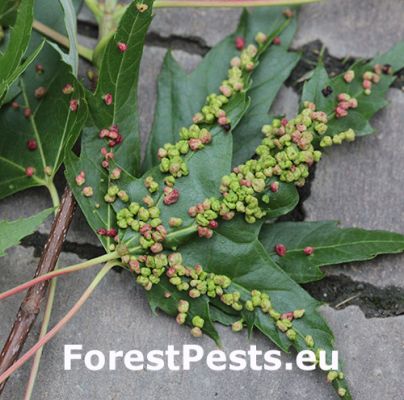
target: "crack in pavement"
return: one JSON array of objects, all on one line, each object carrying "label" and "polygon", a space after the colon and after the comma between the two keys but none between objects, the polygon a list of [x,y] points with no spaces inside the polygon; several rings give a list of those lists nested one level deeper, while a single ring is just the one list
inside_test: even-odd
[{"label": "crack in pavement", "polygon": [[[91,259],[105,254],[105,250],[102,246],[98,246],[87,243],[82,244],[68,241],[65,241],[63,244],[62,252],[68,253],[72,253],[76,255],[82,259]],[[48,239],[48,235],[38,232],[36,232],[22,239],[21,244],[25,248],[32,247],[34,248],[34,257],[40,257],[42,253],[44,247]]]},{"label": "crack in pavement", "polygon": [[[335,309],[342,309],[350,305],[357,305],[362,311],[366,318],[384,318],[398,316],[404,314],[404,289],[399,287],[391,286],[380,288],[366,282],[356,281],[345,275],[339,275],[337,276],[328,276],[317,282],[302,285],[315,299],[325,302],[331,307]],[[93,245],[88,243],[82,244],[66,241],[63,246],[63,252],[77,255],[80,259],[91,259],[99,256],[105,253],[105,250],[100,246]],[[34,247],[34,257],[40,257],[42,251],[48,236],[45,234],[36,232],[22,240],[21,245],[26,248]],[[115,272],[120,272],[122,268],[114,268]]]},{"label": "crack in pavement", "polygon": [[398,316],[404,314],[404,289],[395,286],[391,286],[380,288],[365,282],[356,281],[344,274],[336,276],[328,276],[317,282],[301,285],[316,299],[325,302],[335,309],[339,310],[351,305],[355,305],[359,307],[367,318],[384,318]]},{"label": "crack in pavement", "polygon": [[[303,77],[313,69],[317,63],[322,48],[324,47],[324,51],[323,58],[325,66],[331,77],[334,76],[346,70],[351,65],[360,60],[368,60],[362,58],[350,56],[343,58],[336,57],[330,54],[327,48],[323,44],[321,40],[315,40],[304,45],[298,48],[291,48],[291,50],[304,53],[301,59],[286,82],[286,85],[300,91],[302,84],[296,82]],[[164,37],[156,32],[149,32],[146,37],[146,45],[176,50],[181,50],[188,53],[203,56],[211,49],[201,37],[195,36],[184,36],[173,34]],[[98,28],[97,24],[86,21],[78,20],[78,33],[93,38],[98,38]],[[391,87],[404,90],[404,68],[397,73],[397,78]]]},{"label": "crack in pavement", "polygon": [[[184,37],[180,35],[172,34],[168,36],[163,36],[156,32],[148,32],[145,41],[146,46],[158,47],[175,50],[181,50],[190,54],[203,56],[211,49],[202,38],[195,36]],[[78,20],[77,24],[78,34],[97,39],[98,37],[98,27],[97,25],[87,21],[82,21]]]},{"label": "crack in pavement", "polygon": [[146,37],[146,45],[151,46],[158,47],[175,50],[181,50],[190,54],[204,56],[211,48],[207,46],[204,40],[198,37],[189,37],[185,38],[178,35],[162,36],[155,32],[149,32]]}]

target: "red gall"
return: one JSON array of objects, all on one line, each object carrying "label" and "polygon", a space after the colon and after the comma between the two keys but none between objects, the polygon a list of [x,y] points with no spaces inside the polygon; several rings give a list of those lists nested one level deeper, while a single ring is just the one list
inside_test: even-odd
[{"label": "red gall", "polygon": [[45,87],[41,86],[39,87],[35,90],[34,94],[37,99],[41,99],[46,95],[47,91],[47,89]]},{"label": "red gall", "polygon": [[44,73],[44,68],[42,64],[36,64],[35,66],[35,70],[37,74],[41,74]]},{"label": "red gall", "polygon": [[235,39],[235,45],[236,49],[241,50],[244,48],[245,44],[245,39],[243,37],[239,36],[238,35]]},{"label": "red gall", "polygon": [[33,151],[37,149],[37,143],[35,139],[29,139],[26,143],[28,150]]},{"label": "red gall", "polygon": [[108,93],[103,96],[104,103],[109,106],[110,105],[112,104],[113,100],[112,94],[110,93]]},{"label": "red gall", "polygon": [[79,103],[77,99],[71,99],[69,103],[69,107],[72,112],[76,112],[78,108]]},{"label": "red gall", "polygon": [[74,87],[69,83],[68,83],[63,87],[62,92],[67,95],[72,94],[74,91]]},{"label": "red gall", "polygon": [[279,190],[279,182],[272,182],[270,185],[270,190],[275,193],[276,192]]},{"label": "red gall", "polygon": [[32,177],[35,173],[36,171],[34,167],[33,167],[30,166],[25,168],[25,175],[28,177]]},{"label": "red gall", "polygon": [[82,171],[75,177],[76,184],[79,186],[82,186],[85,182],[85,173],[86,172]]},{"label": "red gall", "polygon": [[126,43],[122,42],[118,42],[117,45],[117,47],[121,53],[122,53],[126,52],[128,47]]},{"label": "red gall", "polygon": [[24,108],[23,114],[26,119],[27,117],[27,119],[31,117],[32,115],[32,110],[29,108]]},{"label": "red gall", "polygon": [[177,202],[180,196],[180,192],[176,189],[173,189],[170,193],[165,194],[163,201],[165,205],[171,205]]},{"label": "red gall", "polygon": [[285,245],[281,244],[276,244],[274,250],[275,248],[275,252],[279,255],[277,256],[281,256],[281,257],[286,255],[287,250]]},{"label": "red gall", "polygon": [[314,248],[310,246],[308,246],[304,248],[304,253],[309,256],[313,254],[314,252]]}]

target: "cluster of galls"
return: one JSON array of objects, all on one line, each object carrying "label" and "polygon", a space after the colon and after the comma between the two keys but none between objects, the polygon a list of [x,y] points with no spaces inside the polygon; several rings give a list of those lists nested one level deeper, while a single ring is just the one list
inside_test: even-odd
[{"label": "cluster of galls", "polygon": [[[72,112],[76,112],[78,109],[79,105],[79,101],[80,100],[72,98],[74,99],[70,99],[69,103],[69,107]],[[68,83],[62,89],[63,94],[67,95],[71,95],[75,90],[72,84]]]},{"label": "cluster of galls", "polygon": [[199,237],[211,238],[213,234],[213,230],[217,228],[218,224],[217,219],[220,217],[225,220],[230,220],[234,217],[235,213],[229,210],[222,201],[213,197],[209,199],[205,199],[202,203],[200,203],[195,206],[191,206],[188,210],[188,215],[193,218],[195,218],[198,228],[197,230]]},{"label": "cluster of galls", "polygon": [[342,118],[347,116],[348,114],[349,109],[354,109],[358,107],[358,103],[357,99],[351,97],[349,94],[345,93],[340,93],[337,97],[338,102],[337,106],[335,110],[335,114],[336,118]]},{"label": "cluster of galls", "polygon": [[334,144],[340,144],[345,141],[350,142],[354,141],[356,136],[356,135],[353,129],[348,129],[348,130],[338,133],[331,137],[332,136],[324,136],[320,142],[320,146],[323,147],[328,147],[333,145]]},{"label": "cluster of galls", "polygon": [[195,152],[205,147],[205,145],[210,143],[212,139],[212,135],[207,129],[203,128],[201,129],[198,125],[194,124],[187,128],[182,128],[180,131],[180,140],[175,144],[170,144],[168,143],[158,150],[158,157],[160,160],[160,168],[161,172],[170,174],[172,176],[164,182],[169,186],[173,186],[175,183],[175,179],[183,176],[187,176],[189,173],[188,167],[183,157],[191,151]]},{"label": "cluster of galls", "polygon": [[[188,317],[189,307],[189,303],[185,300],[180,300],[177,307],[178,313],[176,320],[178,324],[183,325]],[[191,334],[195,337],[201,337],[202,335],[202,329],[204,325],[204,319],[197,315],[192,318],[191,322],[193,326],[191,330]]]},{"label": "cluster of galls", "polygon": [[[370,95],[373,85],[379,83],[382,74],[389,75],[393,75],[393,70],[391,65],[387,64],[383,65],[377,64],[373,67],[373,71],[367,71],[363,73],[362,78],[362,85],[365,95]],[[355,73],[353,70],[349,70],[344,74],[344,78],[345,82],[350,83],[355,79]]]},{"label": "cluster of galls", "polygon": [[[235,42],[236,48],[241,51],[240,55],[231,59],[226,81],[222,81],[220,88],[221,95],[215,94],[211,94],[206,98],[206,102],[201,111],[195,114],[192,121],[196,124],[204,123],[209,124],[217,123],[227,130],[231,130],[230,121],[223,107],[228,101],[228,99],[236,93],[245,89],[246,74],[252,72],[256,64],[256,57],[259,49],[252,43],[245,48],[244,38],[237,37]],[[256,40],[259,46],[264,45],[267,40],[267,36],[261,32],[256,35]]]},{"label": "cluster of galls", "polygon": [[320,160],[321,156],[321,152],[314,149],[312,143],[314,138],[319,135],[324,135],[327,130],[327,115],[321,111],[316,111],[316,107],[313,103],[305,102],[303,110],[294,119],[289,120],[285,119],[274,119],[271,125],[265,125],[262,130],[266,137],[258,147],[256,153],[259,157],[257,161],[259,176],[262,180],[273,176],[278,177],[281,182],[294,183],[298,186],[303,186],[309,174],[309,167]]},{"label": "cluster of galls", "polygon": [[[207,96],[206,101],[200,112],[196,113],[193,117],[193,125],[187,128],[183,127],[180,131],[180,140],[175,144],[166,144],[158,150],[158,157],[160,161],[160,168],[161,172],[170,174],[170,179],[166,182],[167,186],[172,187],[175,183],[175,179],[189,174],[188,167],[183,157],[191,151],[197,151],[203,148],[212,141],[212,134],[205,128],[198,127],[198,124],[212,124],[217,123],[223,127],[226,131],[231,130],[230,121],[224,109],[224,105],[228,103],[229,99],[236,93],[244,90],[246,81],[246,76],[245,72],[251,72],[256,64],[256,57],[258,52],[258,48],[252,44],[244,48],[244,39],[236,41],[236,46],[241,52],[239,57],[234,57],[231,61],[231,67],[228,71],[228,75],[227,79],[223,81],[219,89],[221,94],[213,93]],[[255,38],[259,46],[263,46],[267,40],[267,36],[262,33],[258,33]]]},{"label": "cluster of galls", "polygon": [[187,291],[189,296],[192,298],[197,298],[204,295],[214,298],[217,296],[221,296],[224,294],[224,290],[230,286],[231,282],[230,278],[223,275],[217,275],[213,273],[206,273],[201,266],[197,264],[194,268],[190,268],[183,265],[182,257],[180,253],[173,253],[168,256],[169,267],[166,272],[169,282],[180,291]]},{"label": "cluster of galls", "polygon": [[103,168],[108,169],[110,164],[110,160],[114,160],[114,154],[112,148],[122,143],[123,139],[122,135],[120,135],[118,125],[114,125],[108,129],[105,128],[100,130],[99,134],[99,138],[108,140],[108,145],[110,149],[103,147],[101,149],[101,153],[103,157],[101,164]]},{"label": "cluster of galls", "polygon": [[[131,202],[128,206],[118,211],[116,215],[118,227],[122,229],[130,228],[134,231],[139,232],[140,236],[139,241],[140,246],[145,250],[149,250],[155,254],[162,252],[163,248],[162,242],[166,239],[167,234],[167,230],[162,224],[160,217],[160,209],[154,205],[154,201],[150,196],[146,196],[143,200],[145,207],[136,202]],[[108,192],[110,191],[112,187],[110,187]]]},{"label": "cluster of galls", "polygon": [[[141,255],[136,257],[134,256],[127,255],[122,258],[122,261],[129,266],[130,271],[137,274],[136,282],[142,286],[146,290],[150,291],[154,284],[158,284],[160,282],[160,278],[165,272],[169,264],[169,259],[166,255],[161,253],[156,255]],[[171,294],[167,294],[167,298],[171,296]]]},{"label": "cluster of galls", "polygon": [[[213,198],[189,209],[189,215],[196,218],[198,226],[206,229],[215,227],[208,226],[219,216],[226,220],[232,219],[236,212],[244,214],[246,222],[253,223],[265,216],[266,212],[259,202],[266,204],[270,203],[270,197],[267,193],[268,191],[277,192],[279,188],[279,182],[267,183],[270,178],[277,177],[282,181],[302,186],[305,182],[305,178],[309,175],[309,167],[320,159],[322,152],[314,150],[312,143],[315,134],[322,135],[327,131],[327,115],[322,112],[316,112],[314,104],[306,103],[303,111],[294,120],[274,119],[271,125],[265,125],[262,130],[266,137],[256,149],[257,159],[252,159],[233,169],[232,173],[223,177],[220,189],[223,196],[221,200]],[[206,237],[210,237],[212,233],[208,231]]]}]

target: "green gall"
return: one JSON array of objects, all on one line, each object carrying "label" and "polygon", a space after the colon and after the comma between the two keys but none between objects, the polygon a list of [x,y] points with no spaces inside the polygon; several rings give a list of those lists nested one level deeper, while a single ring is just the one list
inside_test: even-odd
[{"label": "green gall", "polygon": [[192,325],[201,329],[203,328],[205,320],[199,316],[196,316],[192,318]]},{"label": "green gall", "polygon": [[171,217],[169,220],[169,226],[172,227],[179,227],[183,224],[183,220],[181,218]]},{"label": "green gall", "polygon": [[177,316],[176,319],[176,321],[179,325],[183,325],[185,323],[187,316],[187,314],[185,313],[180,312]]},{"label": "green gall", "polygon": [[288,328],[283,322],[284,321],[278,320],[276,323],[277,328],[281,331],[284,332],[285,332],[289,329]]},{"label": "green gall", "polygon": [[332,146],[333,142],[333,139],[329,136],[325,136],[325,138],[324,136],[320,142],[320,147],[328,147]]},{"label": "green gall", "polygon": [[311,335],[307,335],[304,340],[305,340],[306,345],[311,348],[314,347],[314,340],[312,336]]},{"label": "green gall", "polygon": [[329,371],[327,375],[327,381],[330,383],[334,381],[336,379],[337,379],[339,374],[338,371]]},{"label": "green gall", "polygon": [[299,309],[294,311],[293,312],[293,317],[297,319],[300,318],[302,318],[305,312],[305,310],[303,309]]},{"label": "green gall", "polygon": [[203,335],[202,331],[199,327],[195,327],[191,329],[191,333],[193,337],[201,337]]},{"label": "green gall", "polygon": [[179,313],[187,313],[189,310],[189,302],[185,300],[181,300],[178,302],[178,306],[177,309]]},{"label": "green gall", "polygon": [[242,331],[243,327],[243,320],[241,320],[234,322],[232,325],[232,331],[234,332],[238,332]]},{"label": "green gall", "polygon": [[286,336],[287,336],[289,340],[294,341],[295,341],[297,336],[296,331],[292,329],[288,329],[286,332]]}]

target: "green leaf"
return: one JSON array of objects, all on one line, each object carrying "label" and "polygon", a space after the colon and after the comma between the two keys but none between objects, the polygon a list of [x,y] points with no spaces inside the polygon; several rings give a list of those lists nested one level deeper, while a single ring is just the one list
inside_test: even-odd
[{"label": "green leaf", "polygon": [[238,54],[234,46],[234,37],[227,37],[210,51],[199,65],[192,73],[187,75],[173,58],[169,51],[165,57],[158,83],[158,96],[152,130],[149,139],[147,154],[145,162],[145,170],[158,163],[157,150],[166,143],[173,143],[177,141],[180,128],[188,126],[193,116],[203,105],[208,94],[217,91],[229,68],[229,60]]},{"label": "green leaf", "polygon": [[[279,7],[261,8],[251,13],[245,11],[235,34],[230,35],[213,48],[194,71],[187,75],[168,51],[163,64],[158,83],[158,96],[155,113],[155,117],[148,145],[144,168],[149,169],[158,162],[157,150],[166,143],[174,143],[177,139],[177,134],[180,128],[189,124],[194,114],[199,111],[205,100],[206,96],[213,92],[217,92],[221,82],[226,76],[230,60],[239,53],[234,47],[234,38],[238,34],[245,36],[247,43],[253,43],[255,34],[261,31],[268,34],[271,38],[276,35],[279,29],[286,22]],[[287,46],[291,42],[296,26],[294,18],[289,25],[281,35],[283,46],[271,46],[264,54],[260,63],[252,75],[253,84],[248,93],[252,100],[250,108],[246,116],[246,122],[241,124],[242,128],[233,127],[233,134],[236,138],[234,152],[242,152],[241,147],[245,146],[245,154],[239,155],[250,157],[256,147],[255,143],[261,139],[261,134],[256,129],[263,117],[267,118],[267,112],[283,82],[287,77],[300,57],[296,53],[287,53]],[[254,144],[249,144],[255,135]]]},{"label": "green leaf", "polygon": [[14,24],[17,12],[18,4],[18,0],[3,0],[0,4],[0,25],[4,28],[9,26],[10,25]]},{"label": "green leaf", "polygon": [[[233,152],[233,165],[239,165],[251,157],[262,139],[261,127],[271,122],[272,118],[268,113],[273,102],[284,81],[288,78],[291,72],[298,62],[301,55],[295,52],[287,52],[296,30],[296,20],[294,16],[284,31],[279,35],[281,42],[281,46],[272,46],[263,54],[258,67],[254,72],[252,78],[253,82],[248,94],[251,99],[251,105],[240,123],[233,132],[234,141]],[[275,27],[281,26],[284,21],[281,8],[273,7],[265,9],[256,9],[250,13],[246,12],[238,29],[238,34],[246,37],[248,41],[252,41],[256,32],[272,33]]]},{"label": "green leaf", "polygon": [[15,25],[11,28],[11,32],[6,50],[0,57],[0,99],[4,96],[5,92],[18,76],[17,70],[21,74],[24,69],[19,68],[21,60],[29,44],[33,18],[33,0],[22,0],[22,1],[18,9]]},{"label": "green leaf", "polygon": [[7,249],[20,243],[20,240],[34,232],[46,219],[53,211],[53,209],[49,208],[33,216],[25,218],[21,218],[13,221],[9,221],[5,220],[0,221],[0,256],[4,256]]},{"label": "green leaf", "polygon": [[[305,83],[301,102],[310,101],[316,104],[318,110],[326,112],[329,117],[328,129],[326,134],[332,136],[348,129],[352,128],[358,136],[368,135],[375,131],[368,121],[374,116],[374,114],[388,104],[385,98],[387,91],[395,79],[394,76],[382,74],[380,80],[377,84],[373,84],[370,96],[366,95],[362,86],[363,74],[368,71],[372,71],[375,64],[387,64],[391,65],[394,73],[404,67],[404,42],[400,42],[386,53],[376,57],[371,62],[358,62],[351,68],[355,73],[355,78],[351,83],[347,83],[344,79],[342,74],[334,78],[329,78],[324,66],[320,63],[316,68],[310,80]],[[357,99],[358,105],[357,109],[350,110],[347,116],[339,119],[334,117],[334,112],[337,105],[337,95],[341,93],[347,93],[352,97]],[[320,91],[329,85],[333,90],[332,94],[326,97]]]},{"label": "green leaf", "polygon": [[57,45],[53,46],[61,53],[63,61],[70,65],[72,69],[73,74],[77,77],[79,60],[78,49],[77,32],[76,11],[72,0],[59,0],[64,12],[64,22],[67,32],[69,40],[69,50],[67,54],[63,51]]},{"label": "green leaf", "polygon": [[[57,70],[48,82],[49,86],[43,86],[47,91],[43,98],[38,99],[35,95],[38,83],[24,79],[20,80],[21,95],[17,99],[21,109],[15,110],[11,106],[3,107],[0,111],[0,128],[2,132],[0,139],[0,199],[18,191],[35,186],[48,186],[58,170],[63,161],[64,151],[72,147],[78,136],[87,117],[87,109],[82,86],[71,73],[70,67],[60,60],[60,56],[51,46],[46,46],[47,51],[53,51],[55,58],[59,60],[55,66]],[[72,95],[65,95],[61,92],[67,83],[72,84],[75,90]],[[70,99],[76,99],[80,102],[76,113],[69,108]],[[30,151],[27,146],[27,140],[35,140],[37,147],[35,151]],[[25,171],[26,167],[33,167],[36,172],[32,177],[26,176]],[[32,116],[28,118],[24,117],[23,109],[32,109]],[[45,167],[50,167],[51,172],[45,173]],[[33,72],[34,66],[30,65],[30,76]]]},{"label": "green leaf", "polygon": [[[260,240],[274,261],[298,283],[306,283],[321,279],[324,275],[319,267],[351,262],[369,260],[381,254],[398,253],[404,251],[404,235],[383,231],[372,231],[356,228],[339,228],[337,222],[331,221],[322,222],[284,222],[273,224],[265,224],[260,233]],[[286,255],[280,258],[273,250],[277,243],[283,243],[287,249]],[[314,247],[314,253],[308,257],[304,252],[304,248],[308,246]]]},{"label": "green leaf", "polygon": [[[120,187],[127,192],[132,201],[141,202],[144,196],[149,194],[144,185],[144,177],[153,176],[154,180],[159,183],[159,189],[154,195],[155,203],[161,206],[161,218],[164,225],[168,227],[168,219],[173,216],[183,219],[183,225],[189,229],[183,237],[177,239],[173,245],[177,245],[181,241],[186,240],[194,231],[194,219],[188,215],[188,208],[198,201],[202,201],[206,198],[220,195],[219,189],[221,178],[230,171],[232,155],[231,153],[232,139],[231,133],[226,133],[220,125],[216,124],[209,126],[213,141],[203,149],[196,152],[190,152],[184,157],[189,169],[189,176],[177,180],[175,187],[181,194],[179,199],[176,203],[169,206],[163,204],[163,179],[167,176],[160,171],[158,166],[147,172],[143,178],[137,179],[127,176],[126,181],[120,180]],[[225,108],[226,113],[233,124],[237,124],[249,105],[245,93],[239,93],[233,96]],[[139,234],[135,231],[127,230],[123,240],[132,242],[137,239]],[[114,207],[117,211],[123,204],[115,203]]]},{"label": "green leaf", "polygon": [[[138,118],[137,109],[137,86],[140,62],[142,54],[146,32],[152,18],[152,0],[144,1],[149,7],[147,11],[142,13],[138,11],[134,3],[129,6],[122,19],[116,33],[111,39],[106,48],[100,71],[98,84],[95,94],[88,97],[90,108],[90,118],[89,125],[83,132],[80,158],[71,153],[67,154],[66,169],[66,177],[91,227],[96,231],[101,227],[112,227],[116,221],[110,206],[105,203],[103,199],[108,187],[108,171],[101,166],[103,156],[100,151],[102,147],[108,147],[108,141],[99,138],[99,130],[117,125],[123,138],[123,143],[113,148],[114,156],[114,162],[131,175],[137,174],[140,157]],[[86,174],[86,185],[93,187],[94,195],[90,198],[84,198],[81,192],[82,188],[77,186],[74,177],[84,170]],[[107,106],[102,98],[106,94],[112,94],[112,104]],[[122,54],[117,47],[118,42],[124,43],[129,47]],[[108,249],[110,239],[100,238],[104,246]]]},{"label": "green leaf", "polygon": [[16,82],[19,76],[23,74],[28,67],[36,58],[42,49],[45,42],[41,42],[41,44],[31,53],[29,57],[12,72],[7,81],[8,83],[1,86],[0,91],[4,90],[3,94],[3,98],[0,102],[0,105],[6,104],[16,97],[20,92],[18,88],[18,82]]},{"label": "green leaf", "polygon": [[[298,339],[294,342],[289,341],[275,326],[272,320],[268,315],[256,310],[254,324],[258,329],[283,351],[288,351],[291,346],[300,351],[308,348],[303,339],[307,335],[311,335],[314,339],[316,348],[322,348],[330,355],[333,348],[333,336],[331,330],[317,310],[320,303],[314,299],[285,273],[270,257],[258,239],[260,224],[248,225],[240,217],[231,221],[223,223],[210,239],[194,239],[181,246],[181,252],[183,256],[185,265],[201,264],[207,271],[229,276],[232,280],[232,285],[228,291],[239,291],[245,300],[252,290],[256,289],[268,294],[275,309],[282,313],[304,308],[305,313],[303,318],[294,320],[294,327],[299,333]],[[229,314],[234,316],[234,310],[230,309]],[[339,381],[340,385],[346,386],[345,382]]]}]

